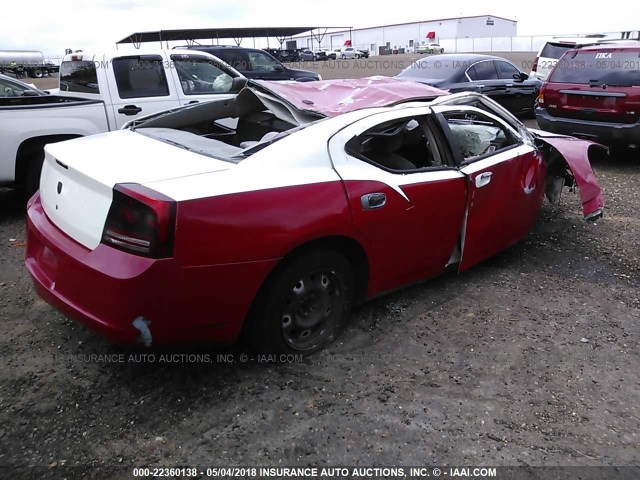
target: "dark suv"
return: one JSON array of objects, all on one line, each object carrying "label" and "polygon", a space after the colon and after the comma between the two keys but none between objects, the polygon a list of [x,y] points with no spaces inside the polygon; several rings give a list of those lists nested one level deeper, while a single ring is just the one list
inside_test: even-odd
[{"label": "dark suv", "polygon": [[569,50],[560,58],[540,92],[536,112],[536,119],[541,129],[553,132],[585,138],[615,147],[640,145],[640,42],[630,42],[624,45],[598,45]]},{"label": "dark suv", "polygon": [[229,46],[203,45],[190,45],[175,48],[182,49],[192,49],[202,51],[214,55],[233,67],[246,77],[250,79],[273,80],[273,81],[282,80],[311,81],[321,80],[320,75],[314,72],[305,70],[291,69],[287,67],[270,54],[263,50]]}]

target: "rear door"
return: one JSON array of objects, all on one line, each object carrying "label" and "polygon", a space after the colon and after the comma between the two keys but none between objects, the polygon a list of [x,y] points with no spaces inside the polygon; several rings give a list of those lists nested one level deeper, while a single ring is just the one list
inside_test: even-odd
[{"label": "rear door", "polygon": [[126,123],[139,117],[179,106],[180,102],[173,79],[165,73],[169,69],[168,60],[162,56],[153,54],[151,55],[130,55],[113,58],[108,73],[113,112],[116,120],[116,128],[120,128]]},{"label": "rear door", "polygon": [[472,87],[478,92],[488,96],[497,102],[508,108],[507,88],[505,80],[501,79],[499,75],[494,60],[483,60],[470,66],[465,72],[470,81]]},{"label": "rear door", "polygon": [[536,85],[537,81],[527,80],[518,77],[523,73],[509,62],[501,60],[496,60],[495,63],[497,67],[500,78],[504,80],[506,89],[505,94],[505,101],[504,105],[509,111],[519,113],[517,112],[531,111],[538,92]]},{"label": "rear door", "polygon": [[371,265],[372,290],[368,293],[373,294],[437,274],[443,271],[456,250],[465,210],[467,182],[463,174],[449,164],[443,147],[443,139],[434,135],[430,108],[387,112],[362,119],[333,136],[328,145],[334,168],[343,179],[355,226],[367,240],[373,254]]},{"label": "rear door", "polygon": [[532,227],[542,202],[544,180],[546,172],[543,158],[534,146],[526,143],[517,132],[493,115],[472,107],[434,107],[460,165],[460,172],[466,177],[468,193],[465,223],[462,229],[462,257],[459,267],[461,271],[493,255],[524,237]]},{"label": "rear door", "polygon": [[560,60],[550,76],[545,88],[544,103],[546,108],[551,115],[582,120],[632,124],[640,120],[640,48],[610,48],[588,48],[569,52]]}]

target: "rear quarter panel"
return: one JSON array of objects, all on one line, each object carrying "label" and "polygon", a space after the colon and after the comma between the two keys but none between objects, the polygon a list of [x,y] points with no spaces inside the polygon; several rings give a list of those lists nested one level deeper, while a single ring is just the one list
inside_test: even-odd
[{"label": "rear quarter panel", "polygon": [[297,247],[315,239],[339,235],[357,238],[342,181],[332,166],[326,143],[336,129],[341,127],[348,115],[315,124],[281,139],[227,170],[166,181],[149,183],[148,186],[178,201],[177,224],[175,243],[176,258],[184,265],[208,265],[260,261],[280,258]]},{"label": "rear quarter panel", "polygon": [[344,235],[351,236],[351,217],[341,180],[274,188],[217,196],[178,203],[178,221],[175,240],[176,258],[184,265],[209,265],[259,261],[283,257],[296,247],[315,239],[329,236]]}]

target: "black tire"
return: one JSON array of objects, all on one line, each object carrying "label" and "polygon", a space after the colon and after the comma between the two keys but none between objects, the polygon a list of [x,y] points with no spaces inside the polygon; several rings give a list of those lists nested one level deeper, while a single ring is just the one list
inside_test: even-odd
[{"label": "black tire", "polygon": [[333,250],[322,249],[303,253],[286,260],[268,279],[258,295],[245,325],[244,334],[250,346],[258,352],[311,354],[332,342],[342,328],[352,306],[355,288],[355,282],[351,264],[344,256]]},{"label": "black tire", "polygon": [[538,99],[537,101],[538,96],[536,92],[531,110],[527,112],[526,111],[526,116],[531,119],[536,119],[536,110],[538,103]]},{"label": "black tire", "polygon": [[40,179],[44,158],[44,149],[42,151],[34,154],[26,160],[22,160],[26,162],[23,172],[22,183],[22,188],[26,197],[29,198],[33,196],[39,189]]}]

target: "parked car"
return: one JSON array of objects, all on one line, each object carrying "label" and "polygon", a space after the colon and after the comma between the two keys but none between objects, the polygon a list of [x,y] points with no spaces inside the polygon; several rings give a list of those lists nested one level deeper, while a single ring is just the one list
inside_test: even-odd
[{"label": "parked car", "polygon": [[252,82],[235,99],[197,104],[132,122],[127,130],[47,145],[40,191],[28,204],[26,266],[41,297],[66,314],[117,343],[151,345],[186,342],[234,342],[242,332],[259,351],[312,353],[336,337],[354,304],[379,294],[442,273],[449,267],[463,271],[523,238],[534,224],[545,194],[556,201],[564,184],[579,184],[585,219],[602,215],[603,200],[588,159],[604,150],[591,142],[531,131],[495,102],[477,93],[451,95],[426,85],[381,77],[367,79],[314,82]]},{"label": "parked car", "polygon": [[[49,93],[38,89],[19,80],[14,79],[0,73],[0,97],[5,99],[9,98],[14,99],[14,104],[19,104],[20,100],[20,97],[34,97],[45,96]],[[5,103],[11,104],[10,100]]]},{"label": "parked car", "polygon": [[558,62],[541,90],[536,111],[536,119],[541,128],[552,132],[563,133],[594,140],[614,147],[633,146],[640,147],[640,42],[631,41],[626,44],[598,45],[567,51]]},{"label": "parked car", "polygon": [[361,57],[361,53],[353,47],[345,47],[341,49],[339,55],[341,59],[358,59]]},{"label": "parked car", "polygon": [[314,61],[318,60],[318,54],[315,52],[309,49],[302,49],[299,54],[300,54],[300,59],[303,61]]},{"label": "parked car", "polygon": [[276,49],[268,48],[263,50],[268,53],[279,61],[282,62],[297,62],[301,60],[299,50],[295,49]]},{"label": "parked car", "polygon": [[317,52],[320,56],[320,52],[322,52],[326,58],[327,59],[332,60],[336,60],[338,56],[337,52],[324,48],[326,49],[321,49]]},{"label": "parked car", "polygon": [[241,74],[216,57],[201,52],[191,51],[143,50],[145,51],[98,53],[80,52],[64,56],[60,69],[58,94],[40,95],[25,89],[20,97],[13,95],[25,86],[4,91],[11,97],[0,97],[0,184],[23,187],[29,196],[37,190],[45,144],[118,129],[132,119],[190,103],[215,98],[233,98],[247,81]]},{"label": "parked car", "polygon": [[220,58],[237,70],[246,77],[252,79],[260,79],[276,81],[283,80],[310,81],[320,80],[321,76],[314,72],[306,70],[292,69],[286,66],[270,54],[264,50],[230,46],[200,45],[189,45],[175,48],[184,49],[199,50],[213,55]]},{"label": "parked car", "polygon": [[361,58],[369,58],[370,53],[368,49],[358,49],[358,51],[360,55]]},{"label": "parked car", "polygon": [[414,49],[415,53],[425,54],[426,53],[430,54],[439,53],[444,53],[445,50],[439,44],[435,43],[429,43],[417,45]]},{"label": "parked car", "polygon": [[535,102],[543,82],[520,71],[517,67],[507,60],[501,57],[476,54],[444,54],[436,56],[418,59],[408,67],[397,75],[397,78],[416,81],[448,90],[452,93],[464,91],[473,91],[487,95],[514,114],[521,114],[534,115]]},{"label": "parked car", "polygon": [[318,49],[314,50],[314,52],[316,60],[322,61],[331,60],[335,60],[337,57],[336,53],[330,50],[326,49]]}]

